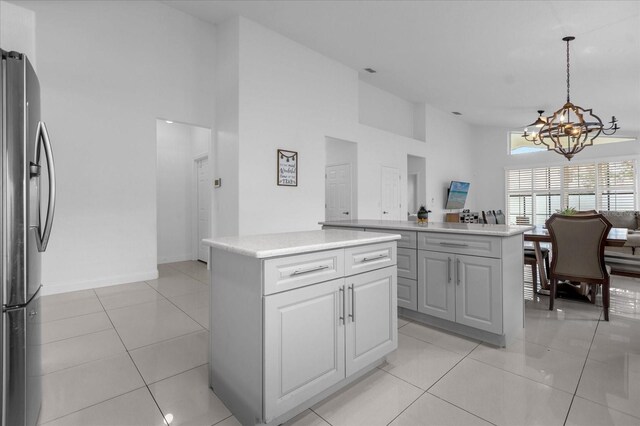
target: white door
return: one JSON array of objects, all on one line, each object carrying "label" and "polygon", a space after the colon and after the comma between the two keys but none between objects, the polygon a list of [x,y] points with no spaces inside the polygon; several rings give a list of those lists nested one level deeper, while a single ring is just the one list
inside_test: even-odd
[{"label": "white door", "polygon": [[455,299],[456,295],[455,288],[455,272],[454,268],[455,256],[453,254],[430,251],[418,250],[418,311],[427,314],[452,321],[455,321],[455,310],[456,306]]},{"label": "white door", "polygon": [[345,378],[344,335],[344,278],[266,296],[264,298],[264,347],[268,349],[264,353],[264,393],[265,415],[267,422],[290,410]]},{"label": "white door", "polygon": [[352,193],[350,164],[344,164],[340,165],[326,166],[325,201],[325,220],[329,221],[338,220],[344,220],[351,219],[351,195]]},{"label": "white door", "polygon": [[347,299],[346,336],[346,372],[348,376],[386,355],[397,348],[397,272],[395,267],[388,267],[350,277],[345,279],[348,295]]},{"label": "white door", "polygon": [[210,233],[209,224],[211,196],[209,181],[209,159],[207,157],[196,160],[197,182],[197,240],[198,254],[197,259],[208,263],[208,247],[203,244],[201,240],[211,237]]},{"label": "white door", "polygon": [[476,328],[498,334],[502,334],[502,314],[501,263],[500,259],[471,256],[456,255],[456,322]]},{"label": "white door", "polygon": [[382,166],[381,183],[381,219],[386,220],[402,220],[401,216],[400,177],[399,169],[391,167]]}]

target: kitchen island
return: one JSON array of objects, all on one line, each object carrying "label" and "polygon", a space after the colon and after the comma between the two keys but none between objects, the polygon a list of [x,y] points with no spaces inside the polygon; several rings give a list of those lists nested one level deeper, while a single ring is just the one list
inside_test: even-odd
[{"label": "kitchen island", "polygon": [[361,231],[398,233],[403,237],[398,242],[397,264],[398,274],[398,298],[399,314],[411,320],[434,326],[499,346],[505,346],[524,328],[523,233],[534,227],[524,226],[432,222],[425,224],[406,221],[366,220],[320,221],[324,229],[348,229]]},{"label": "kitchen island", "polygon": [[396,259],[398,234],[365,232],[348,230],[324,230],[316,231],[206,239],[204,243],[210,246],[211,286],[209,373],[210,386],[243,425],[278,424],[285,422],[380,365],[388,354],[397,348],[397,276]]}]

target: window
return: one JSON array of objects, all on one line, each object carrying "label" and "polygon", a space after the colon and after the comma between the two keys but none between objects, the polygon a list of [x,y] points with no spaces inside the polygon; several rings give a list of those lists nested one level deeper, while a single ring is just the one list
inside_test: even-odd
[{"label": "window", "polygon": [[[536,145],[532,142],[525,140],[522,136],[522,132],[510,132],[509,137],[509,151],[511,155],[525,154],[533,152],[540,152],[547,151],[547,147],[544,145]],[[593,141],[593,145],[598,145],[622,142],[635,141],[637,138],[627,137],[621,137],[607,136],[602,134]]]},{"label": "window", "polygon": [[506,170],[507,188],[507,216],[510,224],[534,224],[540,227],[556,211],[569,207],[579,210],[636,210],[636,164],[634,159],[623,161],[580,164],[561,166]]}]

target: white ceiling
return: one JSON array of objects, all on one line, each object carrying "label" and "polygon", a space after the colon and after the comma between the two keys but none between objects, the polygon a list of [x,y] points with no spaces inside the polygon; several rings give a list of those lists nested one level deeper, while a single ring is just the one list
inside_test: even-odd
[{"label": "white ceiling", "polygon": [[535,120],[537,109],[545,109],[548,115],[562,106],[566,96],[566,47],[561,38],[567,35],[577,36],[571,44],[571,101],[585,108],[591,107],[605,123],[615,114],[623,130],[619,134],[634,134],[640,131],[640,1],[309,1],[164,1],[168,5],[215,24],[237,15],[244,16],[357,70],[370,66],[379,72],[371,75],[361,71],[361,79],[413,102],[426,102],[445,111],[460,111],[468,123],[518,128]]}]

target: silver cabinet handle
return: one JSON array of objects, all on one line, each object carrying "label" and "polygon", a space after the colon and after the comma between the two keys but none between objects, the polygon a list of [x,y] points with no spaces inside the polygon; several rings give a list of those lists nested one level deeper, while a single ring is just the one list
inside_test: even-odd
[{"label": "silver cabinet handle", "polygon": [[458,259],[456,260],[457,264],[457,285],[461,284],[460,283],[460,274],[461,276],[460,269],[460,260]]},{"label": "silver cabinet handle", "polygon": [[355,295],[354,284],[353,284],[349,286],[349,288],[351,292],[351,311],[349,315],[350,319],[351,317],[352,322],[355,322]]},{"label": "silver cabinet handle", "polygon": [[344,285],[339,288],[339,304],[340,304],[339,308],[340,312],[339,315],[339,319],[342,323],[344,326],[345,322],[345,290]]},{"label": "silver cabinet handle", "polygon": [[[48,173],[49,195],[47,213],[44,228],[36,241],[38,251],[43,252],[46,250],[51,231],[55,208],[56,195],[55,190],[55,170],[52,151],[48,132],[45,123],[41,121],[38,123],[37,134],[37,139],[38,143],[42,138]],[[39,163],[40,149],[38,144],[36,162]]]},{"label": "silver cabinet handle", "polygon": [[367,258],[369,257],[364,257],[361,261],[361,263],[367,262],[384,258],[388,257],[387,256],[386,254],[382,254],[375,257]]},{"label": "silver cabinet handle", "polygon": [[448,276],[448,282],[451,282],[451,257],[448,257],[448,270],[447,268]]},{"label": "silver cabinet handle", "polygon": [[321,265],[323,266],[314,267],[314,268],[298,270],[294,270],[291,274],[291,276],[298,275],[299,275],[322,270],[327,269],[330,267],[327,265]]},{"label": "silver cabinet handle", "polygon": [[343,215],[349,215],[349,213],[347,210],[346,212],[342,212]]},{"label": "silver cabinet handle", "polygon": [[443,246],[454,247],[468,247],[468,244],[464,243],[457,243],[443,242],[438,243]]}]

